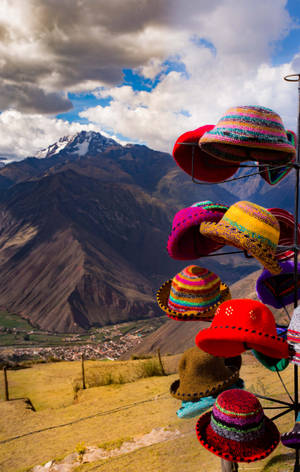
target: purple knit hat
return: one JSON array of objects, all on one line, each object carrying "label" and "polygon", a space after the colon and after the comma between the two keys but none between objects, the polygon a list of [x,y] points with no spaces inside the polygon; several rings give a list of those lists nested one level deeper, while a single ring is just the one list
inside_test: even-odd
[{"label": "purple knit hat", "polygon": [[228,206],[223,204],[215,204],[208,200],[196,203],[177,212],[173,220],[172,229],[168,239],[167,248],[168,253],[173,259],[180,260],[190,260],[205,256],[223,247],[224,245],[200,234],[199,229],[200,223],[205,222],[213,222],[217,223],[228,209]]},{"label": "purple knit hat", "polygon": [[285,433],[281,435],[281,441],[283,445],[289,448],[296,449],[300,448],[300,413],[298,413],[293,430],[289,432]]},{"label": "purple knit hat", "polygon": [[[260,301],[275,308],[281,308],[294,302],[294,260],[291,259],[283,262],[279,262],[279,264],[282,269],[281,273],[277,275],[273,275],[266,269],[263,270],[256,283],[256,289],[257,295]],[[300,298],[300,280],[298,280],[298,286],[297,297]],[[298,274],[300,270],[300,261],[298,264]]]}]

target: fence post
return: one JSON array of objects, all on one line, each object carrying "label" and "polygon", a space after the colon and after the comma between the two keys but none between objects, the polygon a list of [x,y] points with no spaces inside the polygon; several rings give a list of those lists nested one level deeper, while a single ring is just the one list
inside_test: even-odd
[{"label": "fence post", "polygon": [[8,387],[7,372],[7,368],[5,365],[3,368],[4,377],[4,381],[5,397],[5,401],[9,401],[9,394]]},{"label": "fence post", "polygon": [[82,388],[85,389],[86,389],[85,377],[84,360],[84,354],[81,354],[81,359],[82,375]]},{"label": "fence post", "polygon": [[160,353],[160,349],[158,348],[157,352],[158,356],[158,358],[161,369],[163,375],[166,376],[166,373],[163,366]]},{"label": "fence post", "polygon": [[224,472],[238,472],[238,464],[234,462],[226,461],[228,460],[221,459],[221,471]]}]

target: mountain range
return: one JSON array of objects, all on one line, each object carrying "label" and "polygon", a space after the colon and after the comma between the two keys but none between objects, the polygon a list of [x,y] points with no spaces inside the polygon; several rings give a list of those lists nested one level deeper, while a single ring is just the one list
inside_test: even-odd
[{"label": "mountain range", "polygon": [[[61,332],[78,332],[91,327],[161,315],[154,294],[160,284],[194,261],[174,261],[167,255],[166,245],[174,214],[181,208],[203,200],[230,204],[242,199],[253,201],[266,207],[277,206],[292,210],[294,177],[292,172],[273,189],[258,176],[217,185],[194,185],[189,176],[177,167],[171,155],[134,144],[124,146],[98,133],[84,131],[73,136],[63,138],[32,157],[0,167],[0,269],[1,273],[0,306],[9,311],[18,313],[40,328]],[[227,283],[232,283],[260,267],[255,259],[246,259],[238,255],[218,257],[208,257],[195,262],[214,271]]]}]

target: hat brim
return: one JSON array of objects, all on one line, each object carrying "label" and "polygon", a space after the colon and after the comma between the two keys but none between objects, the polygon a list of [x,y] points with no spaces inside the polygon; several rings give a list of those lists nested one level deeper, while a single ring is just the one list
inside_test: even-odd
[{"label": "hat brim", "polygon": [[294,431],[290,431],[292,432],[285,433],[281,435],[281,441],[284,446],[294,449],[296,449],[300,448],[300,436],[299,432]]},{"label": "hat brim", "polygon": [[200,417],[196,425],[196,433],[199,441],[205,448],[219,457],[231,462],[253,462],[266,458],[276,448],[280,440],[280,434],[275,424],[270,419],[265,416],[265,430],[263,436],[256,440],[239,442],[227,438],[223,438],[215,432],[210,426],[211,412],[207,412]]},{"label": "hat brim", "polygon": [[172,278],[161,286],[157,293],[157,300],[158,304],[163,311],[172,319],[179,321],[211,321],[219,305],[226,300],[230,300],[231,298],[229,287],[225,284],[221,282],[220,285],[220,297],[218,301],[210,306],[202,310],[194,310],[183,312],[179,312],[172,310],[168,307],[168,303],[172,280]]},{"label": "hat brim", "polygon": [[267,168],[261,165],[259,165],[259,169],[260,175],[269,185],[275,185],[281,181],[291,170],[292,169],[292,165],[281,164],[283,166],[279,168],[280,163],[271,163],[275,165],[272,167],[267,167]]},{"label": "hat brim", "polygon": [[[229,376],[225,379],[212,385],[201,383],[190,387],[189,392],[185,391],[184,386],[181,385],[180,379],[175,380],[170,387],[170,394],[174,397],[180,400],[193,402],[197,401],[201,398],[210,396],[214,396],[220,393],[236,383],[239,377],[239,370],[233,367],[227,367]],[[193,387],[197,391],[192,392]]]},{"label": "hat brim", "polygon": [[233,227],[221,220],[219,223],[209,222],[203,222],[200,226],[200,231],[202,235],[210,237],[218,242],[231,245],[240,249],[246,250],[251,255],[257,259],[265,268],[269,270],[271,274],[277,275],[281,272],[281,268],[277,259],[270,249],[255,239],[245,234],[237,228]]},{"label": "hat brim", "polygon": [[[294,244],[294,232],[295,222],[294,217],[291,213],[286,210],[279,208],[268,208],[268,211],[274,215],[277,219],[280,227],[279,245],[290,246]],[[285,250],[277,249],[276,258],[279,260],[294,256],[294,251],[290,249]],[[298,241],[300,241],[300,226],[298,223]]]},{"label": "hat brim", "polygon": [[195,341],[197,346],[204,351],[214,356],[229,357],[241,354],[248,348],[253,349],[267,356],[279,359],[287,359],[289,356],[288,342],[280,337],[257,330],[251,330],[237,325],[233,326],[226,325],[228,326],[215,326],[201,330],[196,336]]}]

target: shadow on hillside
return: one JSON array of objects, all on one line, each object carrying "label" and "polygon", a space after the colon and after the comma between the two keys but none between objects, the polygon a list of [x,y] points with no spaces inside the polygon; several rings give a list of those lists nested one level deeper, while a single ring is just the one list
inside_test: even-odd
[{"label": "shadow on hillside", "polygon": [[274,457],[272,457],[270,461],[266,464],[262,470],[262,472],[264,472],[275,471],[274,467],[277,465],[285,465],[285,466],[289,465],[293,466],[294,465],[295,457],[295,452],[291,452],[284,454],[280,454]]}]

